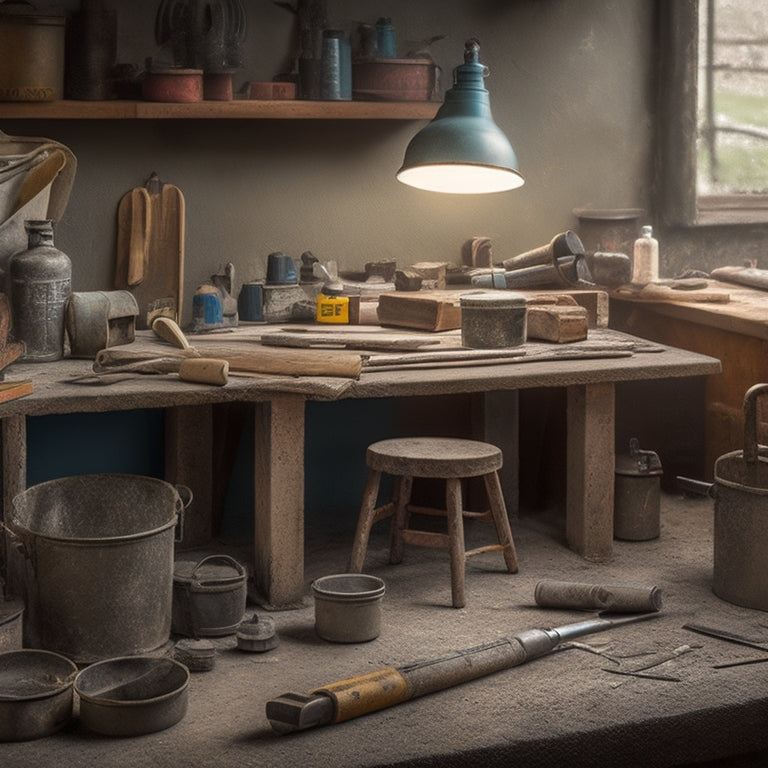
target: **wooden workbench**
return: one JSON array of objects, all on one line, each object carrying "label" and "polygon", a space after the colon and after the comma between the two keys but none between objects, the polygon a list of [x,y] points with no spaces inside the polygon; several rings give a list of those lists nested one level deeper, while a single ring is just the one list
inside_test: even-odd
[{"label": "wooden workbench", "polygon": [[[379,371],[364,368],[360,378],[288,376],[231,377],[227,386],[217,387],[184,382],[173,376],[148,376],[99,388],[67,383],[68,379],[91,371],[90,360],[67,360],[42,364],[13,364],[6,378],[34,380],[34,394],[0,405],[3,442],[3,510],[9,510],[12,497],[26,487],[26,416],[161,408],[166,410],[166,480],[191,487],[199,510],[210,515],[212,464],[209,450],[215,405],[236,402],[253,403],[256,412],[254,480],[258,491],[255,496],[255,587],[267,603],[278,608],[300,603],[304,589],[304,440],[306,400],[333,401],[350,398],[403,398],[465,393],[515,393],[526,388],[563,387],[567,392],[567,473],[566,524],[569,547],[591,561],[605,561],[611,558],[613,535],[614,428],[614,385],[618,382],[706,375],[720,371],[720,361],[701,354],[654,345],[605,329],[592,329],[589,340],[635,348],[624,356],[568,359],[562,356],[588,342],[548,346],[560,356],[546,360],[517,358],[504,363]],[[517,415],[513,407],[493,424],[496,432],[508,430],[516,442]],[[141,343],[158,346],[158,355],[169,349],[148,335]],[[506,464],[513,464],[516,457],[506,454]]]},{"label": "wooden workbench", "polygon": [[[742,449],[744,440],[743,398],[746,392],[753,384],[768,382],[768,292],[729,283],[710,281],[707,290],[727,294],[730,299],[726,302],[686,303],[682,294],[677,301],[647,301],[618,294],[611,295],[610,324],[613,328],[651,340],[718,358],[722,364],[722,375],[707,377],[705,385],[706,412],[705,417],[705,479],[711,481],[714,464],[718,457],[728,452]],[[762,426],[758,436],[761,442],[768,440],[768,430]]]}]

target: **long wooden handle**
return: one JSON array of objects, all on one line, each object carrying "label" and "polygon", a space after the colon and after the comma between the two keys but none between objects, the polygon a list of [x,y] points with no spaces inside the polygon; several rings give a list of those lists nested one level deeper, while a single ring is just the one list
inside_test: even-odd
[{"label": "long wooden handle", "polygon": [[[342,350],[297,350],[265,347],[255,345],[248,350],[244,350],[240,347],[218,346],[205,347],[205,358],[194,349],[165,348],[162,356],[190,360],[199,359],[213,359],[227,361],[230,373],[240,372],[300,376],[334,376],[359,379],[362,368],[362,355]],[[128,363],[151,359],[159,356],[149,351],[134,351],[128,346],[109,348],[97,352],[93,370],[104,370]]]},{"label": "long wooden handle", "polygon": [[228,361],[231,372],[250,372],[268,374],[308,376],[336,376],[358,379],[362,369],[362,355],[342,350],[323,350],[257,347],[248,352],[237,347],[220,346],[206,347],[204,352],[207,356]]}]

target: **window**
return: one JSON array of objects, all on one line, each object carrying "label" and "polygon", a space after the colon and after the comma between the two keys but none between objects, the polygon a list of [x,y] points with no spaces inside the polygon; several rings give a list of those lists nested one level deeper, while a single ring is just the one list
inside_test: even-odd
[{"label": "window", "polygon": [[661,112],[664,128],[661,145],[661,194],[664,217],[671,224],[722,224],[768,222],[768,4],[763,0],[676,0],[659,4],[662,17],[661,52]]}]

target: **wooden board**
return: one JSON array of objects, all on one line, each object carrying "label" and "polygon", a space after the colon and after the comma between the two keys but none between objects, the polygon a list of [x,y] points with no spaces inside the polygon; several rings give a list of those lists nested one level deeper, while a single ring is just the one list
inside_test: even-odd
[{"label": "wooden board", "polygon": [[145,186],[131,190],[121,199],[118,209],[118,224],[115,287],[133,292],[139,306],[136,328],[142,330],[150,328],[153,319],[158,316],[167,316],[179,323],[182,314],[185,222],[185,200],[178,187],[161,182],[154,173]]}]

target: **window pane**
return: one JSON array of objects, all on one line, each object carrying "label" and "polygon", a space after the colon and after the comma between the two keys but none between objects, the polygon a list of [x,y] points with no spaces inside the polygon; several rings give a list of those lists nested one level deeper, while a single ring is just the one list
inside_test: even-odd
[{"label": "window pane", "polygon": [[699,25],[698,172],[697,189],[698,195],[763,194],[768,192],[768,4],[763,0],[703,0],[700,6]]}]

